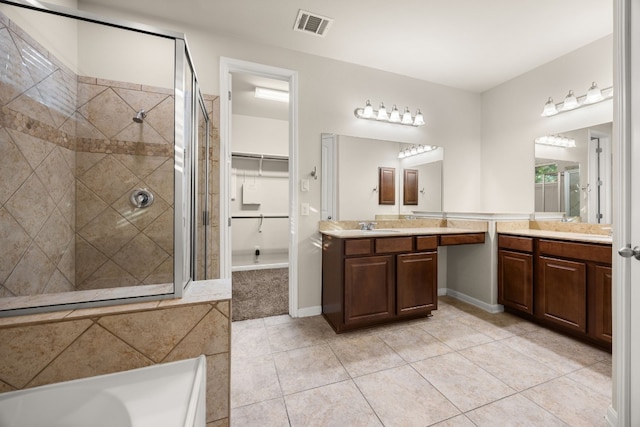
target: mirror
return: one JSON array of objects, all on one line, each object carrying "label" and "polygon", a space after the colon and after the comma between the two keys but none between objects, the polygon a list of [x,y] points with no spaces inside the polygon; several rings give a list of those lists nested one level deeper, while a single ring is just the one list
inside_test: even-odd
[{"label": "mirror", "polygon": [[535,197],[535,212],[562,212],[567,218],[586,223],[611,223],[611,167],[612,163],[611,148],[612,122],[562,133],[559,136],[575,141],[575,147],[567,147],[548,145],[535,142],[535,169],[534,173]]},{"label": "mirror", "polygon": [[[444,151],[443,147],[436,147],[432,150],[400,159],[398,155],[401,150],[410,149],[414,145],[399,142],[330,134],[323,134],[323,161],[322,220],[361,220],[374,219],[382,214],[388,216],[411,215],[415,211],[438,212],[442,210],[442,172]],[[395,169],[395,181],[393,185],[393,204],[379,204],[380,196],[379,168]],[[417,191],[416,201],[404,197],[405,181]],[[411,170],[409,181],[405,178],[407,170]]]}]

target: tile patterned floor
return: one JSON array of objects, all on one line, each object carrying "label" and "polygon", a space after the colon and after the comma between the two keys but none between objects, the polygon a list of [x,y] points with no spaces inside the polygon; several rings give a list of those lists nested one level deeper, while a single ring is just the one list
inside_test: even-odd
[{"label": "tile patterned floor", "polygon": [[232,323],[231,426],[449,426],[605,426],[604,416],[611,401],[611,355],[607,353],[508,314],[491,314],[449,297],[440,297],[438,310],[430,318],[337,335],[321,316],[297,319],[281,316]]}]

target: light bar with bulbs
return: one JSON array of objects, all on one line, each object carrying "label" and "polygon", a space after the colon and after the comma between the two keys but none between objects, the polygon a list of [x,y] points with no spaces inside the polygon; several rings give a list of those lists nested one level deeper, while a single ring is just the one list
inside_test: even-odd
[{"label": "light bar with bulbs", "polygon": [[564,137],[560,135],[549,135],[547,136],[543,136],[535,138],[535,143],[541,145],[547,145],[568,148],[572,148],[576,147],[575,139],[571,138]]},{"label": "light bar with bulbs", "polygon": [[360,119],[370,120],[417,127],[425,124],[424,118],[419,108],[417,111],[415,117],[412,116],[408,106],[401,115],[395,104],[390,113],[387,110],[383,103],[380,104],[380,108],[378,110],[374,110],[369,100],[367,100],[364,108],[357,108],[353,111],[355,116]]},{"label": "light bar with bulbs", "polygon": [[554,103],[553,98],[549,97],[543,108],[542,117],[548,117],[553,116],[558,114],[601,102],[613,97],[613,87],[609,87],[601,90],[594,81],[586,93],[587,94],[577,97],[571,89],[562,103]]},{"label": "light bar with bulbs", "polygon": [[431,145],[415,145],[399,151],[398,158],[401,159],[413,156],[431,151],[435,150],[439,147]]}]

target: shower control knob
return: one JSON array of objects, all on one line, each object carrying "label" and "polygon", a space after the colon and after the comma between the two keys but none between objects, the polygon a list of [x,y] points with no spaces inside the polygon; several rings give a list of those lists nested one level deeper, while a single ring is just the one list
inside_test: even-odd
[{"label": "shower control knob", "polygon": [[154,196],[148,189],[144,188],[135,189],[131,194],[130,200],[133,205],[138,208],[144,208],[148,207],[152,204],[154,200]]}]

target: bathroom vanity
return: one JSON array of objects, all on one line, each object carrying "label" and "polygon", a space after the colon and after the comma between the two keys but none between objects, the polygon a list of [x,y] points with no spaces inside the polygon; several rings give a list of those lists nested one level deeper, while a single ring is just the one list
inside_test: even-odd
[{"label": "bathroom vanity", "polygon": [[544,325],[567,333],[606,348],[611,348],[612,330],[611,295],[612,264],[612,249],[609,236],[597,236],[539,230],[522,230],[498,234],[498,302],[504,305],[505,310]]},{"label": "bathroom vanity", "polygon": [[482,231],[439,227],[426,228],[369,230],[338,230],[322,231],[322,314],[337,333],[384,323],[429,316],[437,307],[437,252],[438,246],[484,243],[486,233]]}]

